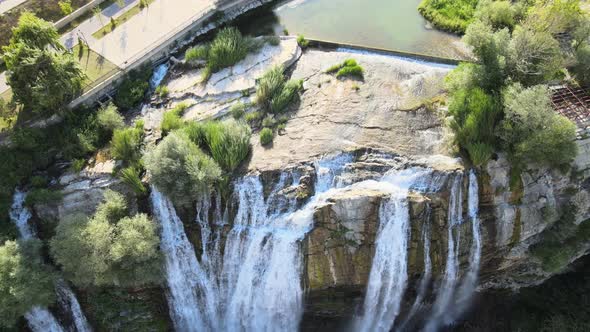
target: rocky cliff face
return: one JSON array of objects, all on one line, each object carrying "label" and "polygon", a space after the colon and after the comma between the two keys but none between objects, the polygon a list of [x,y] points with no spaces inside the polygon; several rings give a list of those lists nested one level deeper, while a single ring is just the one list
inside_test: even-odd
[{"label": "rocky cliff face", "polygon": [[[252,91],[257,77],[274,64],[294,64],[292,77],[305,79],[305,90],[298,105],[294,107],[286,127],[270,149],[261,146],[255,134],[252,141],[254,148],[246,172],[261,174],[267,195],[279,180],[279,174],[286,169],[298,174],[299,182],[281,193],[302,204],[315,192],[313,160],[320,156],[348,151],[354,156],[342,181],[350,183],[379,178],[389,170],[421,165],[431,167],[441,182],[437,191],[411,192],[409,199],[410,213],[410,238],[408,248],[408,267],[409,285],[402,310],[407,310],[415,297],[420,277],[424,274],[424,258],[427,253],[432,263],[432,285],[440,284],[448,257],[448,210],[452,177],[460,173],[466,174],[465,165],[448,157],[434,155],[445,154],[444,133],[440,114],[424,106],[442,92],[442,79],[449,68],[411,62],[392,57],[346,52],[307,51],[302,56],[293,39],[286,39],[277,47],[266,46],[263,56],[250,56],[240,66],[215,74],[207,86],[195,86],[198,71],[170,81],[171,96],[167,108],[187,100],[191,105],[186,120],[224,116],[233,103],[253,98],[239,91]],[[564,173],[532,168],[515,177],[505,157],[499,156],[478,172],[482,247],[479,289],[515,289],[543,282],[589,250],[587,221],[590,217],[590,140],[579,141],[580,153],[572,169]],[[350,319],[361,303],[371,270],[379,221],[379,208],[387,196],[385,192],[369,188],[351,188],[332,197],[314,212],[314,226],[301,243],[303,255],[303,282],[306,293],[306,308],[302,328],[306,330],[337,327]],[[126,187],[110,175],[112,165],[103,164],[76,175],[66,174],[58,181],[65,198],[59,206],[35,206],[36,214],[42,219],[61,219],[65,215],[77,212],[92,213],[106,188],[117,188],[131,194]],[[354,58],[366,69],[363,81],[340,80],[325,73],[325,69],[347,58]],[[458,257],[461,275],[467,270],[473,238],[469,222],[459,226]],[[148,126],[156,133],[164,109],[146,108],[144,114]],[[197,242],[200,237],[192,215],[184,220],[189,237]],[[422,233],[426,225],[430,231],[430,249],[426,254]],[[467,206],[467,175],[461,184],[463,207]],[[434,295],[430,291],[425,300],[432,303]]]}]

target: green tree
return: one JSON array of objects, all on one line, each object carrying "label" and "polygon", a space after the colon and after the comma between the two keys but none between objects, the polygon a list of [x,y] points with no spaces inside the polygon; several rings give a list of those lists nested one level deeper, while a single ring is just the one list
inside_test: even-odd
[{"label": "green tree", "polygon": [[53,275],[46,265],[43,264],[40,253],[41,244],[39,240],[31,240],[24,242],[6,241],[0,248],[0,327],[10,328],[13,327],[19,318],[34,306],[47,306],[53,303],[55,299],[53,280]]},{"label": "green tree", "polygon": [[556,74],[563,66],[563,59],[561,50],[559,44],[556,39],[547,32],[538,31],[525,27],[517,26],[514,31],[509,46],[508,69],[513,80],[528,86],[539,84],[556,76]]},{"label": "green tree", "polygon": [[477,19],[491,26],[496,30],[504,28],[512,29],[516,22],[515,17],[517,13],[517,9],[515,9],[510,1],[504,0],[499,1],[485,0],[479,1],[475,16]]},{"label": "green tree", "polygon": [[576,135],[576,126],[565,118],[557,114],[552,108],[550,102],[550,95],[546,86],[542,85],[525,88],[519,84],[514,84],[506,88],[503,94],[505,116],[500,125],[499,136],[505,145],[505,149],[509,151],[517,163],[532,163],[556,167],[562,167],[570,164],[575,157],[577,152],[575,141]]},{"label": "green tree", "polygon": [[62,268],[66,277],[79,287],[102,286],[138,287],[160,282],[162,269],[162,257],[158,249],[159,245],[159,238],[156,224],[144,214],[140,214],[130,217],[126,216],[127,210],[125,199],[121,194],[111,191],[106,191],[104,203],[100,204],[94,216],[90,219],[82,215],[71,216],[61,221],[56,229],[56,234],[52,239],[50,245],[51,253],[56,261]]},{"label": "green tree", "polygon": [[221,170],[215,161],[201,151],[198,146],[189,139],[184,133],[177,132],[173,132],[166,136],[163,140],[156,148],[147,153],[144,157],[144,163],[152,178],[152,182],[163,192],[180,204],[189,204],[195,197],[214,182],[220,179],[221,174]]},{"label": "green tree", "polygon": [[141,145],[143,138],[143,128],[133,127],[131,128],[119,129],[114,131],[111,143],[111,154],[113,158],[124,161],[130,164],[137,162],[141,157]]},{"label": "green tree", "polygon": [[42,20],[26,11],[20,18],[17,27],[13,29],[13,35],[8,46],[3,48],[4,53],[3,57],[7,68],[7,82],[12,88],[14,100],[23,105],[24,109],[39,113],[55,112],[61,109],[77,96],[82,90],[82,84],[85,76],[81,69],[79,64],[69,52],[65,51],[59,40],[59,35],[51,23]]}]

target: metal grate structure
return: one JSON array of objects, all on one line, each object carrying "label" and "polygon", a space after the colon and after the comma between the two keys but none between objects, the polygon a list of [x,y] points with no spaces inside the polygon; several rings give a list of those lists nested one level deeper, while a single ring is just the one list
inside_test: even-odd
[{"label": "metal grate structure", "polygon": [[590,87],[574,87],[567,85],[552,88],[552,106],[558,113],[566,117],[572,121],[578,126],[578,135],[584,135],[590,132]]}]

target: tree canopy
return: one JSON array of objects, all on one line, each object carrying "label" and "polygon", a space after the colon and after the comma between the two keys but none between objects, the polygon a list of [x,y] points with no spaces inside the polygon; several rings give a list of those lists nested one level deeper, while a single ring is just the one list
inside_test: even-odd
[{"label": "tree canopy", "polygon": [[95,214],[91,218],[81,215],[71,216],[60,222],[56,229],[56,234],[51,241],[51,252],[56,261],[63,269],[65,276],[79,287],[100,286],[108,286],[137,287],[161,282],[162,258],[159,249],[159,238],[156,224],[144,214],[129,216],[125,199],[122,195],[113,191],[106,191],[104,201],[99,206]]},{"label": "tree canopy", "polygon": [[4,53],[3,57],[7,68],[7,81],[13,91],[13,99],[27,110],[37,113],[52,113],[58,111],[64,107],[80,93],[85,75],[71,53],[67,52],[59,42],[59,34],[52,24],[36,17],[33,13],[25,12],[20,18],[17,26],[13,30],[13,35],[8,46],[3,47]]},{"label": "tree canopy", "polygon": [[55,298],[53,279],[53,275],[47,266],[42,263],[40,252],[41,244],[39,240],[29,240],[24,242],[6,241],[0,248],[0,327],[10,328],[15,324],[18,319],[34,306],[47,306],[54,302]]}]

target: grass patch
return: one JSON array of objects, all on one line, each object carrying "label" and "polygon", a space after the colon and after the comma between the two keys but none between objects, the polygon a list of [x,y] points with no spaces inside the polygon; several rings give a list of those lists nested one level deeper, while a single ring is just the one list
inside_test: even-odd
[{"label": "grass patch", "polygon": [[268,145],[273,142],[274,136],[272,129],[268,128],[263,128],[260,132],[260,143],[264,146]]},{"label": "grass patch", "polygon": [[267,71],[259,81],[256,92],[256,100],[259,106],[260,106],[267,111],[276,114],[283,112],[287,107],[291,103],[297,98],[298,94],[303,88],[303,84],[302,80],[291,80],[287,82],[283,74],[283,67],[278,66]]},{"label": "grass patch", "polygon": [[178,129],[182,127],[184,122],[182,119],[182,116],[189,105],[182,103],[179,104],[173,109],[165,113],[161,125],[161,129],[163,134],[165,135],[174,130]]},{"label": "grass patch", "polygon": [[419,5],[418,10],[426,19],[434,24],[437,28],[456,33],[464,33],[467,27],[473,18],[478,1],[479,0],[423,0]]},{"label": "grass patch", "polygon": [[140,13],[144,9],[156,0],[141,0],[137,5],[131,8],[117,18],[112,20],[104,25],[101,29],[92,34],[93,38],[100,39],[102,38],[114,30],[119,26],[127,21],[134,16]]},{"label": "grass patch", "polygon": [[364,76],[364,69],[353,59],[346,59],[343,63],[334,65],[327,69],[325,72],[331,74],[336,73],[336,77],[338,78],[351,77],[363,80]]},{"label": "grass patch", "polygon": [[113,75],[120,70],[117,66],[83,44],[77,44],[72,50],[74,56],[78,61],[87,77],[84,86],[84,90],[85,92],[89,90],[97,84],[101,82],[109,76]]}]

